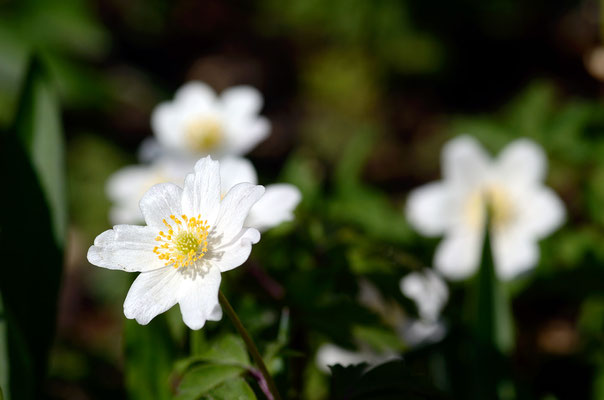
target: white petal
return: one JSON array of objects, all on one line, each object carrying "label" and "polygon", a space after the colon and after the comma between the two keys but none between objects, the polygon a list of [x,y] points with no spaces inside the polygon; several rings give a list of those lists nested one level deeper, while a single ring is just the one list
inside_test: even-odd
[{"label": "white petal", "polygon": [[435,266],[442,275],[452,280],[457,280],[466,278],[471,275],[477,270],[482,250],[483,234],[478,230],[469,230],[461,228],[449,233],[441,242],[438,246],[435,256]]},{"label": "white petal", "polygon": [[94,265],[110,269],[118,269],[130,272],[139,271],[148,271],[164,267],[164,264],[152,250],[156,245],[155,239],[159,230],[149,227],[129,225],[117,225],[112,230],[108,230],[99,235],[95,240],[94,245],[89,248],[87,257],[89,262]]},{"label": "white petal", "polygon": [[436,182],[427,184],[416,189],[411,192],[407,201],[406,208],[406,215],[409,222],[418,232],[425,236],[435,236],[442,235],[451,223],[450,197],[448,188],[446,184],[439,182]]},{"label": "white petal", "polygon": [[301,200],[301,193],[298,188],[290,184],[276,184],[272,185],[268,185],[264,194],[251,209],[249,214],[243,226],[253,227],[261,231],[265,231],[286,221],[290,221],[294,219],[293,212]]},{"label": "white petal", "polygon": [[160,269],[148,272],[142,272],[133,283],[127,295],[124,305],[124,314],[129,319],[136,319],[137,322],[143,325],[148,324],[155,316],[166,311],[176,304],[178,299],[177,296],[181,293],[182,281],[182,277],[180,271],[172,267],[165,267]]},{"label": "white petal", "polygon": [[257,184],[257,174],[251,162],[245,158],[237,157],[229,157],[221,160],[220,165],[221,193],[224,195],[234,186],[239,183],[245,182],[255,184]]},{"label": "white petal", "polygon": [[496,164],[496,169],[498,177],[514,184],[528,184],[540,182],[544,179],[547,163],[546,157],[542,147],[533,141],[528,139],[518,139],[509,144],[503,149],[498,158]]},{"label": "white petal", "polygon": [[505,280],[510,280],[531,269],[537,264],[539,257],[539,249],[537,243],[533,240],[524,236],[512,235],[493,235],[493,253],[495,261],[496,272],[500,279]]},{"label": "white petal", "polygon": [[183,191],[180,187],[171,183],[162,183],[153,186],[145,193],[140,201],[139,205],[147,225],[162,228],[165,226],[162,221],[169,218],[172,215],[181,215],[181,199]]},{"label": "white petal", "polygon": [[420,272],[413,272],[404,277],[400,283],[401,290],[404,295],[414,300],[416,303],[421,319],[434,322],[438,320],[441,311],[448,299],[449,292],[445,283],[439,275],[430,269],[426,268]]},{"label": "white petal", "polygon": [[211,260],[212,264],[218,266],[221,272],[227,271],[237,267],[244,263],[248,258],[251,252],[252,245],[257,243],[260,239],[260,235],[259,231],[253,228],[248,228],[242,230],[231,242],[215,249],[211,249],[211,252],[205,256]]},{"label": "white petal", "polygon": [[563,203],[554,191],[546,187],[541,186],[531,190],[527,190],[524,194],[522,204],[518,204],[519,214],[517,218],[516,229],[529,237],[542,238],[550,234],[562,225],[565,219],[565,209]]},{"label": "white petal", "polygon": [[436,322],[432,321],[414,320],[404,328],[404,338],[409,346],[415,346],[424,343],[432,343],[440,341],[444,336],[446,332],[446,328],[442,322],[438,321]]},{"label": "white petal", "polygon": [[225,139],[226,143],[223,153],[233,155],[242,155],[247,153],[253,149],[257,144],[267,138],[270,132],[271,126],[269,121],[263,117],[247,118],[226,119],[225,122],[227,126],[225,133]]},{"label": "white petal", "polygon": [[258,90],[250,86],[243,85],[229,88],[223,91],[220,97],[226,114],[229,116],[253,115],[258,113],[262,107],[263,103],[263,99],[262,96]]},{"label": "white petal", "polygon": [[182,199],[182,211],[190,217],[200,215],[203,220],[207,220],[211,227],[215,223],[220,207],[220,200],[221,196],[220,189],[220,181],[219,162],[213,160],[208,156],[198,161],[195,166],[193,174],[188,175],[185,181],[184,189]]},{"label": "white petal", "polygon": [[204,111],[201,109],[208,105],[216,102],[216,95],[213,89],[205,83],[198,81],[192,81],[185,84],[176,92],[174,101],[178,106],[194,112]]},{"label": "white petal", "polygon": [[130,199],[134,197],[138,197],[135,202],[137,203],[141,196],[148,188],[146,184],[154,174],[150,167],[143,165],[136,165],[132,166],[127,166],[120,169],[111,175],[107,181],[106,186],[106,192],[111,201],[119,201],[123,199]]},{"label": "white petal", "polygon": [[184,275],[184,286],[178,300],[183,318],[183,320],[188,327],[195,330],[202,328],[207,320],[211,320],[216,321],[221,319],[222,313],[218,300],[218,295],[221,279],[220,271],[216,267],[212,266],[204,276],[198,275],[193,278],[188,277]]},{"label": "white petal", "polygon": [[332,344],[324,344],[317,350],[316,361],[317,367],[322,371],[326,373],[330,372],[329,366],[336,365],[348,366],[350,365],[363,363],[368,361],[369,355],[358,352],[355,352],[344,349]]},{"label": "white petal", "polygon": [[490,158],[478,141],[471,136],[463,135],[450,140],[444,147],[442,153],[442,161],[443,175],[446,180],[450,180],[458,184],[462,184],[472,186],[482,181],[489,172],[491,162]]},{"label": "white petal", "polygon": [[227,194],[220,204],[220,209],[216,223],[213,232],[220,244],[230,243],[242,230],[243,224],[248,215],[250,209],[259,199],[263,194],[265,190],[263,186],[246,183],[240,183],[233,187]]}]

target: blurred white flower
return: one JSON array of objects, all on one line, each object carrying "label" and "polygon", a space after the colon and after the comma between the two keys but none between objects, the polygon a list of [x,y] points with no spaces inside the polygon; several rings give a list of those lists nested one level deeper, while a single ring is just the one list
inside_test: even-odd
[{"label": "blurred white flower", "polygon": [[[270,131],[270,124],[267,119],[258,115],[263,103],[262,95],[255,89],[249,86],[236,86],[223,91],[219,96],[207,85],[201,82],[195,81],[184,84],[176,93],[174,100],[159,104],[153,112],[151,121],[153,130],[160,146],[168,152],[174,153],[180,156],[187,155],[201,156],[210,154],[216,157],[245,154],[267,137]],[[147,144],[147,154],[152,146]]]},{"label": "blurred white flower", "polygon": [[124,167],[111,175],[106,184],[106,193],[112,204],[109,213],[109,219],[112,224],[138,224],[144,221],[139,206],[139,201],[144,193],[155,184],[169,182],[182,185],[187,174],[193,170],[194,163],[179,160],[173,157],[162,157],[148,164],[141,164]]},{"label": "blurred white flower", "polygon": [[88,251],[88,262],[100,267],[140,273],[130,288],[124,304],[124,313],[127,318],[136,320],[141,324],[146,324],[157,315],[179,303],[184,323],[192,329],[199,329],[204,326],[206,320],[220,320],[223,314],[217,299],[222,273],[236,267],[247,260],[251,251],[251,246],[259,241],[260,233],[255,228],[245,228],[243,224],[251,208],[264,192],[264,187],[247,183],[241,183],[232,187],[221,200],[219,163],[206,156],[195,165],[194,173],[187,175],[183,189],[173,183],[163,183],[154,186],[145,193],[140,202],[140,207],[147,226],[119,225],[100,234]]},{"label": "blurred white flower", "polygon": [[[289,184],[272,184],[266,186],[266,190],[264,194],[252,208],[243,226],[255,228],[262,232],[278,225],[284,222],[293,220],[294,216],[293,212],[301,200],[301,194],[299,190],[296,186]],[[230,157],[226,158],[221,161],[221,186],[223,194],[236,184],[242,182],[249,182],[253,184],[257,184],[257,175],[252,163],[246,159]]]},{"label": "blurred white flower", "polygon": [[366,349],[359,351],[353,351],[344,349],[331,343],[327,343],[320,346],[317,352],[315,361],[318,369],[326,373],[330,372],[329,366],[338,365],[347,366],[364,363],[367,363],[369,367],[392,360],[400,358],[399,355],[393,352],[379,353]]},{"label": "blurred white flower", "polygon": [[439,275],[430,269],[427,268],[420,272],[413,272],[405,276],[400,282],[400,287],[403,294],[414,301],[418,308],[419,319],[406,323],[403,328],[403,335],[407,343],[412,346],[416,345],[423,342],[434,342],[440,340],[446,332],[446,328],[440,318],[440,314],[448,300],[449,292],[446,284]]},{"label": "blurred white flower", "polygon": [[[122,169],[113,174],[108,181],[106,191],[113,205],[110,211],[110,219],[113,224],[126,223],[139,223],[143,221],[138,205],[140,197],[153,185],[164,182],[182,183],[186,174],[192,170],[192,165],[185,160],[177,159],[173,157],[163,157],[146,165],[129,166]],[[273,184],[267,186],[265,193],[262,197],[252,208],[243,226],[251,227],[264,231],[294,218],[293,212],[301,199],[301,193],[296,187],[290,184]],[[242,158],[229,157],[220,161],[220,174],[221,194],[223,198],[229,190],[236,185],[243,182],[257,184],[257,174],[251,162]]]},{"label": "blurred white flower", "polygon": [[504,280],[511,279],[535,266],[539,257],[538,240],[548,235],[562,224],[565,214],[564,207],[557,195],[543,184],[546,168],[546,158],[541,147],[529,139],[519,139],[509,144],[495,160],[491,159],[478,142],[470,136],[461,136],[446,143],[442,153],[442,181],[430,183],[413,191],[408,200],[406,211],[408,220],[422,234],[428,236],[445,236],[436,250],[434,265],[442,274],[451,279],[463,279],[474,273],[478,269],[483,243],[487,201],[492,211],[491,242],[497,275]]}]

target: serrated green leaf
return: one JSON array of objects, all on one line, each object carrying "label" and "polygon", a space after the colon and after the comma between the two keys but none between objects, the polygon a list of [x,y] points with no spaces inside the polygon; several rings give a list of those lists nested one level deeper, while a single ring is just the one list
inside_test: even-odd
[{"label": "serrated green leaf", "polygon": [[244,342],[237,335],[228,334],[214,341],[206,350],[202,351],[197,355],[189,359],[190,363],[197,362],[211,362],[242,367],[246,367],[250,366],[250,360]]},{"label": "serrated green leaf", "polygon": [[66,217],[64,151],[59,106],[53,85],[49,81],[45,68],[37,59],[32,59],[20,98],[15,126],[8,134],[2,137],[0,169],[9,173],[4,174],[5,194],[2,198],[3,219],[0,234],[0,251],[6,255],[0,268],[0,287],[7,326],[7,335],[10,371],[10,393],[3,393],[7,398],[22,399],[39,398],[47,365],[47,358],[55,327],[58,292],[62,269],[66,231]]},{"label": "serrated green leaf", "polygon": [[230,365],[209,364],[206,364],[192,368],[185,374],[179,386],[175,400],[196,400],[202,398],[203,395],[209,394],[209,392],[225,382],[231,380],[240,376],[245,370],[244,368]]}]

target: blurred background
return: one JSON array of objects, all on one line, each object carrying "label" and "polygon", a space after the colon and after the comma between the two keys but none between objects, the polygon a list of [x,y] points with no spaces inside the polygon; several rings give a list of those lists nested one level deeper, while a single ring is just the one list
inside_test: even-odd
[{"label": "blurred background", "polygon": [[[405,355],[407,369],[447,398],[468,398],[465,388],[472,377],[463,353],[471,346],[461,322],[467,320],[467,283],[454,283],[443,317],[451,323],[446,340],[416,349],[399,338],[388,315],[415,316],[416,306],[401,294],[398,281],[409,272],[430,265],[437,240],[422,238],[409,228],[402,211],[410,189],[440,177],[440,148],[448,139],[464,132],[475,136],[493,153],[516,137],[531,137],[545,148],[550,162],[547,183],[561,196],[569,212],[565,227],[541,243],[542,256],[537,270],[510,284],[517,346],[504,363],[515,388],[500,392],[500,398],[539,399],[604,399],[604,30],[599,2],[587,0],[537,1],[302,0],[278,1],[109,0],[0,1],[0,129],[8,132],[13,125],[31,54],[36,52],[58,90],[65,143],[68,225],[62,276],[59,286],[56,335],[50,349],[48,373],[40,392],[50,399],[167,398],[178,383],[173,363],[187,355],[191,343],[209,341],[233,330],[231,322],[209,323],[195,341],[173,310],[142,330],[123,317],[122,305],[133,275],[92,267],[85,256],[96,235],[110,228],[104,182],[118,168],[137,162],[136,148],[151,135],[150,116],[154,106],[170,97],[187,80],[202,80],[218,91],[233,85],[248,84],[258,88],[266,100],[262,113],[272,121],[272,135],[247,155],[258,169],[261,184],[290,181],[304,193],[295,220],[265,234],[246,265],[225,276],[222,287],[262,349],[282,346],[271,367],[286,399],[337,399],[335,377],[318,369],[314,357],[321,344],[332,343],[355,352],[360,341],[377,352],[386,350]],[[359,299],[362,282],[370,282],[393,312],[380,312]],[[156,376],[169,376],[168,389],[153,390]]]}]

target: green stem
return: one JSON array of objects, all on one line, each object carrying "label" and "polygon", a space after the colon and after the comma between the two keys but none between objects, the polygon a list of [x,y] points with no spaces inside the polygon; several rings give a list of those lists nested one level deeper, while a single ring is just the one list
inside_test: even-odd
[{"label": "green stem", "polygon": [[222,291],[219,291],[219,301],[224,310],[231,320],[245,343],[249,352],[263,375],[275,400],[282,400],[275,384],[267,369],[261,356],[255,344],[227,299],[223,294]]}]

